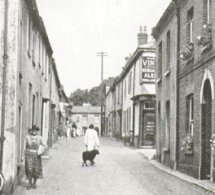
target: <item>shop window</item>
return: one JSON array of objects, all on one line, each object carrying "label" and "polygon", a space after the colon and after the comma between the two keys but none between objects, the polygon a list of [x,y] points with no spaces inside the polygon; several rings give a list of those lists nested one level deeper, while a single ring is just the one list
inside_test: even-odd
[{"label": "shop window", "polygon": [[144,104],[144,109],[155,109],[155,101],[146,101]]},{"label": "shop window", "polygon": [[193,42],[193,34],[194,20],[194,11],[193,6],[187,13],[187,42]]},{"label": "shop window", "polygon": [[191,94],[187,96],[187,133],[193,135],[193,128],[194,112],[194,99],[193,94]]}]

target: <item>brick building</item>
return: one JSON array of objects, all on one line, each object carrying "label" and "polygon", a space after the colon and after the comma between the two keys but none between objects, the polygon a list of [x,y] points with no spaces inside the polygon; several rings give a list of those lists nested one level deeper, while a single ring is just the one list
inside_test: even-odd
[{"label": "brick building", "polygon": [[[212,9],[215,5],[215,2],[208,0],[201,1],[195,0],[184,1],[180,0],[174,0],[169,6],[163,16],[163,17],[167,16],[172,19],[166,21],[170,24],[175,23],[177,31],[178,32],[171,37],[176,41],[176,52],[172,53],[172,59],[176,59],[176,82],[172,81],[177,85],[176,93],[171,91],[170,96],[176,97],[176,127],[174,128],[176,131],[175,135],[172,140],[173,144],[176,148],[169,149],[175,151],[176,166],[178,170],[200,179],[209,179],[214,181],[214,119],[215,121],[213,113],[215,105],[214,104],[214,79],[215,75],[214,60],[215,53],[214,49],[215,43],[214,29],[215,19],[215,15]],[[166,25],[160,32],[159,23],[158,23],[153,32],[156,38],[158,49],[159,51],[159,39],[168,28]],[[158,60],[158,70],[165,65]],[[165,85],[163,85],[161,89],[165,92]],[[159,114],[159,107],[157,107],[157,111]]]}]

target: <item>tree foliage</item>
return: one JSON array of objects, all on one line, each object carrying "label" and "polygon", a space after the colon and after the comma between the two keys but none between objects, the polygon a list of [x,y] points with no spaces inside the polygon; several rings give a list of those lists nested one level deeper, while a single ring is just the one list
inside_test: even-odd
[{"label": "tree foliage", "polygon": [[100,92],[101,94],[100,88],[98,85],[97,87],[93,87],[93,88],[89,90],[85,89],[86,90],[78,89],[76,90],[70,94],[70,102],[71,102],[76,106],[82,106],[84,102],[85,103],[89,103],[94,106],[99,106],[100,104]]}]

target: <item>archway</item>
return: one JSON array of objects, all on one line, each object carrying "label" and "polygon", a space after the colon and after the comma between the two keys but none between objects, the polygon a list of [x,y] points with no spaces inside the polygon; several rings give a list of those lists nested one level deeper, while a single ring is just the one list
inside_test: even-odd
[{"label": "archway", "polygon": [[202,125],[201,127],[202,131],[201,138],[201,144],[202,148],[201,153],[201,179],[210,179],[211,155],[210,141],[212,130],[211,132],[212,126],[212,93],[211,84],[209,79],[206,79],[203,86],[201,108],[201,114],[202,118],[201,119]]}]

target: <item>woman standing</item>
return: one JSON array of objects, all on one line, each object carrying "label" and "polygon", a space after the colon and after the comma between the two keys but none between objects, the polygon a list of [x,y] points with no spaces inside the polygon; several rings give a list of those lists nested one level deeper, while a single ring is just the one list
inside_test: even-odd
[{"label": "woman standing", "polygon": [[38,127],[35,125],[33,125],[32,129],[29,129],[29,135],[26,136],[25,153],[25,167],[26,175],[28,179],[29,183],[27,187],[28,190],[32,188],[34,189],[38,188],[37,187],[36,183],[38,178],[42,175],[42,164],[41,155],[44,151],[44,146],[45,146],[42,140],[42,137],[38,135],[39,127]]},{"label": "woman standing", "polygon": [[97,149],[99,146],[99,142],[98,135],[95,129],[94,130],[94,126],[95,125],[91,124],[89,125],[89,129],[87,129],[85,134],[84,141],[87,151],[91,151]]}]

